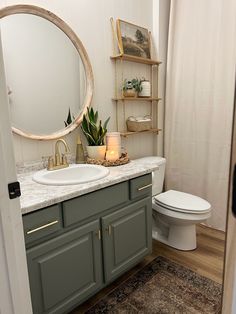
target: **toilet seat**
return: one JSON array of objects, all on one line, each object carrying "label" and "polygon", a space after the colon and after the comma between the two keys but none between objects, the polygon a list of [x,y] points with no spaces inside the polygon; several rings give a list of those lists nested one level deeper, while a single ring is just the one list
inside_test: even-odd
[{"label": "toilet seat", "polygon": [[169,191],[154,196],[155,203],[160,206],[163,207],[168,210],[182,213],[191,214],[201,214],[210,212],[211,208],[211,205],[205,200],[201,198],[191,194],[177,191],[173,190],[169,190]]}]

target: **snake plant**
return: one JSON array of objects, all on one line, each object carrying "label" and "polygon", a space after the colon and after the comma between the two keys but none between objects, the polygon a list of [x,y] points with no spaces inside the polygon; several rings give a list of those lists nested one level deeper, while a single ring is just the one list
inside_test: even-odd
[{"label": "snake plant", "polygon": [[87,108],[87,113],[83,115],[83,119],[82,121],[81,128],[88,142],[89,146],[99,146],[104,145],[104,139],[107,132],[107,125],[109,121],[110,117],[106,120],[102,127],[102,125],[101,119],[98,122],[98,111],[94,112],[94,110],[91,106],[91,109]]},{"label": "snake plant", "polygon": [[69,108],[68,115],[66,121],[64,121],[65,127],[69,126],[73,121],[74,120],[75,120],[74,114],[73,116],[73,120],[72,121],[72,117],[70,109],[70,106]]}]

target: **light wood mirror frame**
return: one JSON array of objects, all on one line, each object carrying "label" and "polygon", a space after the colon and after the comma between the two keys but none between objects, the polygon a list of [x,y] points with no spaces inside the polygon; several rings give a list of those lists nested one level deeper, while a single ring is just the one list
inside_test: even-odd
[{"label": "light wood mirror frame", "polygon": [[16,14],[30,14],[38,16],[43,18],[51,22],[59,28],[71,41],[78,52],[82,60],[84,67],[86,79],[86,92],[82,107],[83,109],[76,118],[74,122],[64,129],[55,132],[48,135],[37,135],[25,132],[17,128],[12,127],[13,132],[17,134],[30,139],[41,140],[51,140],[59,138],[64,136],[70,133],[78,127],[82,120],[83,115],[87,110],[91,103],[93,94],[94,86],[94,80],[93,76],[92,67],[87,53],[81,41],[72,29],[61,19],[53,13],[47,10],[37,6],[31,5],[14,5],[0,9],[0,18]]}]

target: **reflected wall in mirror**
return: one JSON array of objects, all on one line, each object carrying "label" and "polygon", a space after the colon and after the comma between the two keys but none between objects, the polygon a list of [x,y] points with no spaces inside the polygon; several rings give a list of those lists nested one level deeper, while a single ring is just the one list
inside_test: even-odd
[{"label": "reflected wall in mirror", "polygon": [[[81,120],[83,114],[91,102],[93,87],[93,79],[91,66],[86,52],[82,44],[73,31],[61,20],[52,13],[37,7],[25,5],[10,7],[0,10],[1,24],[1,32],[6,79],[13,130],[17,133],[26,137],[38,139],[53,139],[67,134],[77,127]],[[4,15],[4,10],[9,12]]]}]

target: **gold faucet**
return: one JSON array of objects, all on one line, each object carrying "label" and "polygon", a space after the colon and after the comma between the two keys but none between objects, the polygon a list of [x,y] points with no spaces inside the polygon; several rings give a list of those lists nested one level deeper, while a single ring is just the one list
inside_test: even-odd
[{"label": "gold faucet", "polygon": [[[69,165],[67,161],[66,155],[64,155],[70,151],[68,145],[64,139],[59,139],[56,141],[55,148],[55,157],[51,156],[48,159],[48,163],[47,170],[52,171],[50,170],[55,170],[68,167]],[[63,154],[60,153],[59,146],[60,142],[61,143],[64,145],[65,149],[65,154]]]}]

